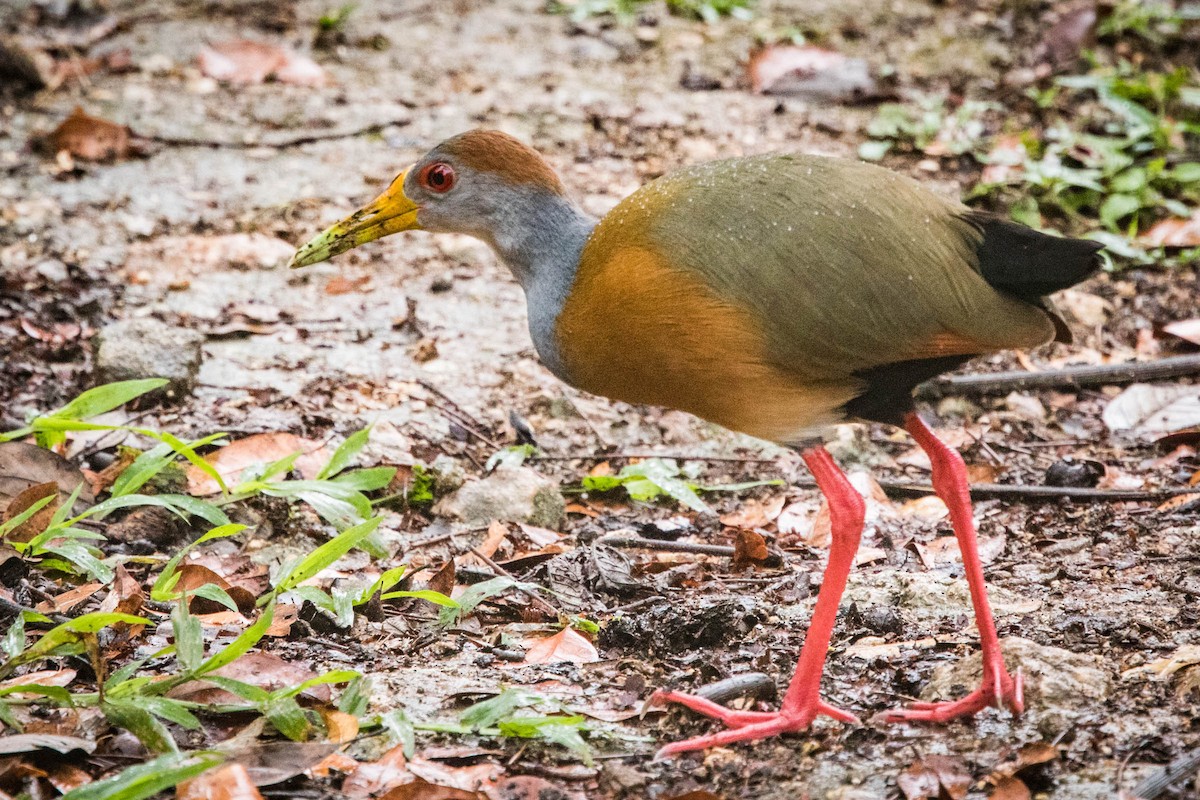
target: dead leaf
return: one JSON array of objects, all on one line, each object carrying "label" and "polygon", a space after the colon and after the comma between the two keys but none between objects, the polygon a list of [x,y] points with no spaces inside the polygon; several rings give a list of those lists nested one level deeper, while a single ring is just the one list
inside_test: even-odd
[{"label": "dead leaf", "polygon": [[537,642],[526,651],[524,664],[550,664],[568,662],[579,664],[600,661],[597,650],[588,639],[570,627],[566,627],[557,634]]},{"label": "dead leaf", "polygon": [[335,709],[322,708],[319,712],[325,724],[329,741],[338,744],[343,744],[351,741],[357,736],[359,729],[358,717]]},{"label": "dead leaf", "polygon": [[736,532],[734,540],[734,552],[732,563],[734,569],[740,570],[752,565],[761,566],[768,560],[770,554],[764,537],[756,531],[743,529]]},{"label": "dead leaf", "polygon": [[[14,687],[25,686],[49,686],[66,687],[73,681],[78,673],[72,669],[61,669],[59,670],[42,670],[28,673],[24,675],[6,680],[0,683],[0,689],[11,691]],[[22,694],[20,691],[14,694]]]},{"label": "dead leaf", "polygon": [[72,158],[96,162],[123,159],[135,152],[132,133],[128,127],[86,114],[80,107],[76,107],[72,113],[54,130],[36,143],[43,152],[52,156],[65,152]]},{"label": "dead leaf", "polygon": [[232,84],[247,85],[260,84],[273,77],[283,83],[313,87],[321,87],[329,81],[325,70],[313,60],[271,44],[243,39],[236,39],[217,43],[202,48],[198,57],[198,64],[204,74],[216,80]]},{"label": "dead leaf", "polygon": [[476,554],[477,553],[490,559],[495,555],[497,551],[504,542],[508,534],[508,529],[505,524],[497,520],[493,520],[488,527],[484,540],[477,546],[471,549],[476,552],[468,552],[459,556],[455,560],[459,566],[471,564],[482,566],[487,566],[485,561]]},{"label": "dead leaf", "polygon": [[[56,498],[43,507],[22,523],[7,533],[5,539],[12,542],[25,543],[30,541],[48,528],[61,500]],[[27,510],[36,503],[49,497],[58,498],[58,487],[56,483],[48,482],[31,486],[18,493],[8,504],[3,516],[5,522],[13,519]]]},{"label": "dead leaf", "polygon": [[264,636],[279,637],[287,637],[291,632],[292,627],[299,618],[299,609],[294,603],[278,603],[275,607],[271,623],[265,632]]},{"label": "dead leaf", "polygon": [[866,60],[847,56],[832,50],[807,45],[801,46],[784,44],[764,47],[752,53],[748,65],[749,80],[753,92],[760,94],[782,95],[835,102],[859,102],[879,95],[879,89],[871,74]]},{"label": "dead leaf", "polygon": [[[953,536],[943,536],[926,543],[913,541],[912,545],[923,564],[927,568],[961,563],[961,553],[957,539]],[[994,561],[1004,550],[1006,543],[1004,536],[977,537],[978,552],[981,562],[986,565]]]},{"label": "dead leaf", "polygon": [[94,497],[81,471],[72,463],[56,453],[29,443],[14,441],[0,443],[0,502],[7,502],[30,486],[51,482],[56,483],[64,500],[79,486],[83,486],[79,499],[81,503],[88,505],[93,503]]},{"label": "dead leaf", "polygon": [[936,522],[946,517],[949,512],[943,500],[935,495],[927,495],[902,503],[897,510],[903,516],[916,519],[928,523]]},{"label": "dead leaf", "polygon": [[1133,384],[1108,403],[1102,414],[1103,421],[1110,430],[1123,433],[1140,441],[1155,441],[1184,429],[1200,426],[1200,387],[1169,384]]},{"label": "dead leaf", "polygon": [[[123,565],[118,565],[114,570],[115,576],[109,593],[102,602],[99,610],[105,612],[114,612],[135,615],[141,615],[143,608],[145,594],[139,581],[132,577]],[[144,626],[137,626],[138,630]],[[125,625],[124,622],[117,625]]]},{"label": "dead leaf", "polygon": [[340,295],[355,292],[362,292],[369,291],[369,285],[371,281],[371,275],[365,275],[354,279],[349,279],[343,276],[334,276],[326,285],[324,290],[326,294],[333,295]]},{"label": "dead leaf", "polygon": [[[253,466],[271,463],[298,452],[302,454],[295,462],[294,468],[305,479],[313,479],[328,460],[329,454],[320,442],[302,438],[290,433],[276,432],[253,435],[230,443],[205,458],[231,487],[237,483],[244,470]],[[219,493],[221,489],[215,480],[194,464],[187,469],[187,491],[194,496],[205,496]]]},{"label": "dead leaf", "polygon": [[82,751],[90,754],[96,749],[95,741],[73,736],[60,735],[41,733],[26,733],[0,737],[0,755],[10,755],[34,752],[38,750],[51,750],[65,755],[75,751]]},{"label": "dead leaf", "polygon": [[316,764],[306,770],[305,773],[314,778],[330,778],[333,772],[338,772],[348,775],[354,772],[359,766],[359,762],[344,753],[336,752],[330,754]]},{"label": "dead leaf", "polygon": [[765,528],[781,515],[786,498],[782,495],[770,499],[764,503],[755,498],[747,499],[736,511],[720,516],[721,523],[729,527],[745,529]]},{"label": "dead leaf", "polygon": [[47,601],[42,601],[35,606],[35,610],[44,613],[66,613],[90,597],[103,588],[104,584],[92,582],[78,586],[64,592]]},{"label": "dead leaf", "polygon": [[1164,219],[1151,227],[1139,237],[1139,241],[1151,247],[1179,248],[1200,246],[1200,209],[1197,209],[1190,218],[1185,219],[1175,218]]},{"label": "dead leaf", "polygon": [[[290,662],[272,653],[251,652],[211,674],[236,680],[253,685],[268,691],[295,686],[317,676],[315,672],[296,662]],[[185,683],[167,693],[171,698],[210,704],[234,704],[242,701],[236,695],[207,681],[199,680]],[[332,697],[329,685],[316,685],[305,690],[299,695],[326,705]]]},{"label": "dead leaf", "polygon": [[46,779],[61,793],[65,794],[70,791],[93,782],[94,778],[85,770],[73,764],[62,762],[46,765]]},{"label": "dead leaf", "polygon": [[180,783],[176,788],[176,800],[264,800],[243,764],[233,762],[212,769],[193,779]]},{"label": "dead leaf", "polygon": [[1014,776],[1031,767],[1057,760],[1060,755],[1059,749],[1054,745],[1047,742],[1035,742],[1022,746],[1014,756],[998,765],[993,771],[993,776]]},{"label": "dead leaf", "polygon": [[1193,318],[1169,323],[1163,326],[1163,331],[1193,344],[1200,345],[1200,318]]},{"label": "dead leaf", "polygon": [[417,777],[412,781],[393,788],[381,796],[380,800],[486,800],[485,796],[479,792],[435,785]]},{"label": "dead leaf", "polygon": [[1129,679],[1140,676],[1146,676],[1154,680],[1165,680],[1181,670],[1200,664],[1200,645],[1186,644],[1177,649],[1172,655],[1154,660],[1144,665],[1127,670],[1122,673],[1122,679]]},{"label": "dead leaf", "polygon": [[[427,583],[429,589],[436,591],[448,596],[450,595],[454,588],[456,580],[456,565],[454,560],[450,559],[430,577]],[[384,587],[385,592],[391,587]]]},{"label": "dead leaf", "polygon": [[344,781],[341,789],[343,794],[351,798],[375,797],[409,779],[410,774],[407,770],[407,760],[403,753],[403,745],[397,745],[387,752],[377,761],[360,764],[353,774]]},{"label": "dead leaf", "polygon": [[989,796],[990,800],[1031,800],[1032,794],[1024,782],[1014,776],[1001,776],[994,783],[992,791]]},{"label": "dead leaf", "polygon": [[939,800],[944,795],[951,800],[963,800],[972,782],[972,778],[961,761],[950,756],[940,755],[929,755],[918,759],[897,778],[897,784],[907,800]]},{"label": "dead leaf", "polygon": [[557,543],[563,538],[563,535],[555,531],[523,523],[518,525],[528,540],[537,548],[545,548]]},{"label": "dead leaf", "polygon": [[1082,49],[1093,37],[1097,21],[1097,9],[1094,2],[1085,2],[1064,12],[1055,23],[1046,30],[1041,41],[1035,51],[1035,61],[1046,65],[1056,71],[1070,67],[1078,60]]}]

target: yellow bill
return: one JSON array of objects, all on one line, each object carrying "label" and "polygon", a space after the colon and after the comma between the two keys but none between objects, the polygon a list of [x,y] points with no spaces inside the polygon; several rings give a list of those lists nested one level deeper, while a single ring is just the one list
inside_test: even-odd
[{"label": "yellow bill", "polygon": [[368,242],[396,233],[421,228],[417,218],[419,207],[404,194],[405,171],[392,182],[388,189],[369,204],[333,225],[298,249],[288,264],[289,268],[298,268],[321,262]]}]

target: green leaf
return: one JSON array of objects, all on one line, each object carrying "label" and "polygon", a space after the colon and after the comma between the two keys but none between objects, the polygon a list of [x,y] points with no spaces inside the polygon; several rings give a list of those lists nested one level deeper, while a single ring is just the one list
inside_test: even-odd
[{"label": "green leaf", "polygon": [[1136,196],[1124,194],[1112,194],[1105,198],[1100,208],[1099,213],[1101,222],[1107,227],[1114,230],[1119,228],[1121,220],[1137,212],[1141,207],[1141,202]]},{"label": "green leaf", "polygon": [[[195,452],[194,446],[185,443],[167,432],[157,432],[145,429],[134,429],[138,432],[168,444],[177,453],[182,456],[198,469],[214,480],[223,492],[229,492],[223,477],[211,463]],[[208,437],[210,442],[225,436],[225,434],[219,434]]]},{"label": "green leaf", "polygon": [[246,653],[263,638],[273,619],[275,599],[271,596],[268,604],[263,608],[258,619],[222,650],[209,658],[182,680],[178,679],[162,681],[158,686],[165,686],[163,693],[189,678],[199,678],[228,665]]},{"label": "green leaf", "polygon": [[417,598],[445,608],[457,609],[461,607],[459,602],[440,592],[432,590],[412,590],[410,591],[400,591],[384,593],[381,597],[383,601],[401,598]]},{"label": "green leaf", "polygon": [[107,583],[113,580],[115,573],[111,567],[99,559],[95,553],[77,541],[66,541],[60,544],[48,545],[40,548],[39,552],[58,555],[67,562],[77,567],[101,583]]},{"label": "green leaf", "polygon": [[278,731],[288,738],[294,741],[304,741],[308,739],[312,731],[312,725],[309,721],[304,711],[293,697],[283,697],[270,699],[264,709],[265,716]]},{"label": "green leaf", "polygon": [[140,396],[166,386],[170,381],[160,378],[133,380],[107,384],[85,391],[67,404],[48,416],[63,419],[80,420],[90,418],[112,410]]},{"label": "green leaf", "polygon": [[523,689],[515,688],[508,688],[493,697],[469,706],[460,716],[460,723],[475,730],[494,727],[500,720],[508,718],[519,708],[533,707],[544,700],[541,696]]},{"label": "green leaf", "polygon": [[140,454],[118,477],[111,489],[111,495],[115,497],[133,493],[173,463],[177,457],[183,454],[182,450],[194,453],[195,448],[210,444],[224,437],[225,433],[218,433],[184,444],[183,449],[177,446],[178,441],[171,437],[172,441],[162,441],[154,447]]},{"label": "green leaf", "polygon": [[411,758],[415,752],[415,729],[412,721],[401,707],[385,713],[380,716],[380,724],[390,735],[394,741],[402,746],[402,751],[406,758]]},{"label": "green leaf", "polygon": [[524,586],[512,578],[505,576],[500,576],[468,587],[460,596],[457,601],[458,607],[444,607],[439,616],[439,624],[446,626],[456,624],[459,620],[468,615],[482,602],[518,586]]},{"label": "green leaf", "polygon": [[77,788],[65,794],[61,800],[145,800],[203,773],[224,761],[226,756],[218,753],[207,752],[198,754],[169,753],[147,762],[129,767],[115,775]]},{"label": "green leaf", "polygon": [[333,670],[309,679],[296,686],[282,688],[271,693],[271,699],[294,697],[314,686],[332,684],[347,683],[361,677],[360,673],[352,670]]},{"label": "green leaf", "polygon": [[407,565],[401,565],[385,571],[366,589],[360,593],[355,601],[355,605],[362,605],[368,602],[375,594],[391,588],[399,583],[407,569]]},{"label": "green leaf", "polygon": [[396,467],[376,467],[371,468],[355,470],[341,474],[332,479],[333,483],[361,492],[373,491],[384,488],[391,483],[397,471]]},{"label": "green leaf", "polygon": [[374,517],[341,533],[319,547],[303,559],[286,574],[276,585],[276,592],[287,591],[309,579],[337,561],[377,528],[384,517]]},{"label": "green leaf", "polygon": [[238,680],[215,675],[209,675],[204,679],[256,705],[261,707],[271,700],[271,694],[260,687]]},{"label": "green leaf", "polygon": [[151,696],[139,698],[137,702],[143,704],[146,709],[155,716],[178,725],[188,730],[197,730],[201,728],[201,724],[198,718],[189,711],[187,707],[178,701],[169,698]]},{"label": "green leaf", "polygon": [[1173,180],[1186,184],[1196,183],[1200,182],[1200,163],[1194,162],[1189,162],[1176,165],[1176,166],[1170,170],[1169,175]]},{"label": "green leaf", "polygon": [[199,667],[203,659],[204,645],[202,627],[199,619],[189,613],[186,600],[182,600],[176,604],[171,613],[171,619],[177,658],[181,667],[190,672]]},{"label": "green leaf", "polygon": [[366,712],[370,700],[371,688],[369,679],[361,676],[351,681],[341,694],[338,701],[339,710],[357,717],[362,717]]},{"label": "green leaf", "polygon": [[101,703],[101,709],[109,722],[118,727],[124,728],[134,734],[151,753],[175,752],[178,748],[172,736],[163,723],[148,710],[143,698],[110,700]]},{"label": "green leaf", "polygon": [[96,632],[119,622],[144,625],[150,624],[150,620],[132,615],[114,612],[92,612],[63,623],[46,632],[40,639],[22,653],[6,662],[6,668],[10,669],[17,666],[34,662],[64,652],[80,652],[82,636]]},{"label": "green leaf", "polygon": [[225,590],[214,584],[209,583],[201,586],[191,591],[191,594],[219,603],[232,611],[240,611],[236,603]]},{"label": "green leaf", "polygon": [[341,443],[328,461],[316,476],[317,479],[328,479],[343,471],[365,446],[368,442],[371,431],[371,427],[366,427],[352,434]]},{"label": "green leaf", "polygon": [[309,504],[320,517],[338,530],[346,530],[361,522],[370,512],[365,515],[353,504],[344,500],[332,497],[322,492],[311,491],[297,493],[294,497]]},{"label": "green leaf", "polygon": [[25,631],[25,618],[23,614],[18,614],[6,631],[2,641],[0,641],[0,648],[9,660],[15,658],[25,649],[26,636]]}]

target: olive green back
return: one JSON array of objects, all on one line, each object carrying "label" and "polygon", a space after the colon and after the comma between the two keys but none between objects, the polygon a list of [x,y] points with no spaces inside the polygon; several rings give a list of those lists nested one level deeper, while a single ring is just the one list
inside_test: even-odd
[{"label": "olive green back", "polygon": [[817,156],[773,155],[714,162],[682,170],[645,186],[618,205],[597,229],[596,237],[644,241],[674,267],[699,278],[721,297],[750,311],[762,327],[772,360],[789,372],[807,380],[828,380],[885,364],[915,359],[1037,345],[1053,337],[1050,317],[1032,305],[995,290],[980,276],[977,253],[980,232],[960,216],[967,209],[935,194],[905,177],[866,163]]}]

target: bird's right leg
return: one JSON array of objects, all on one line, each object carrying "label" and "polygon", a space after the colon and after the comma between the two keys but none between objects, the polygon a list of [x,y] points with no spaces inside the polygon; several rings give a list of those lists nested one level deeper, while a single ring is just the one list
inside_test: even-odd
[{"label": "bird's right leg", "polygon": [[658,692],[653,699],[658,704],[674,702],[726,723],[727,730],[670,744],[659,750],[658,757],[742,741],[749,741],[807,729],[817,715],[822,714],[846,722],[858,722],[854,715],[832,706],[820,699],[819,687],[839,606],[858,547],[865,518],[865,503],[824,447],[817,446],[803,450],[801,454],[829,505],[832,539],[829,558],[814,611],[796,669],[779,711],[775,712],[734,711],[701,697],[678,692]]}]

